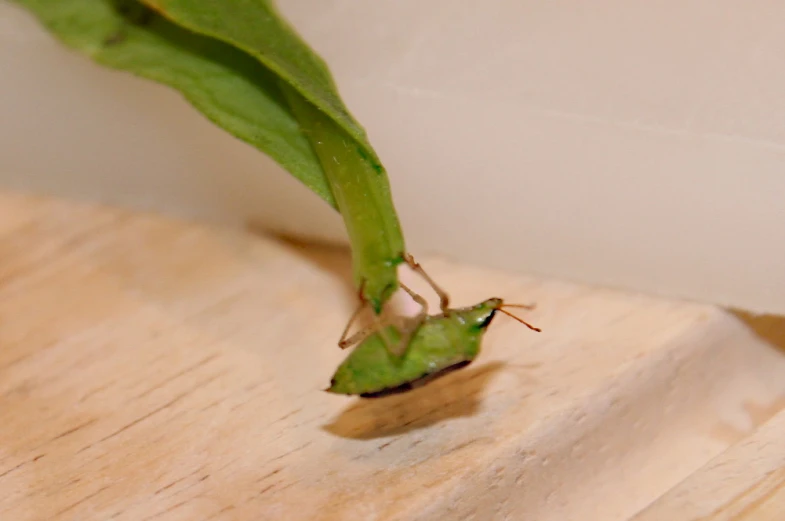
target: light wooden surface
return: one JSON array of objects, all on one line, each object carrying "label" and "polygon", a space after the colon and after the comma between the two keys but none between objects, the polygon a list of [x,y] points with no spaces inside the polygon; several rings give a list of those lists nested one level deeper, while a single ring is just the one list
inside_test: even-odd
[{"label": "light wooden surface", "polygon": [[0,519],[17,521],[108,520],[423,520],[446,519],[627,520],[768,419],[785,405],[785,356],[749,332],[738,320],[716,309],[460,266],[437,259],[420,259],[460,306],[494,295],[539,306],[526,317],[544,330],[538,335],[501,316],[494,322],[476,364],[412,393],[375,401],[349,399],[321,392],[344,354],[334,344],[354,304],[347,280],[349,261],[344,252],[302,247],[271,238],[103,208],[9,194],[0,195]]},{"label": "light wooden surface", "polygon": [[658,500],[636,517],[633,521],[665,521],[677,519],[681,521],[782,521],[785,517],[785,410],[767,422],[753,434],[731,447]]}]

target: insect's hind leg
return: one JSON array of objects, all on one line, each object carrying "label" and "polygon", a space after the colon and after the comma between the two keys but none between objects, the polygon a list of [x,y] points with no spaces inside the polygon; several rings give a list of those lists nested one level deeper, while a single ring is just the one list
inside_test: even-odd
[{"label": "insect's hind leg", "polygon": [[349,330],[366,305],[363,301],[360,304],[353,313],[347,323],[338,343],[339,348],[344,349],[356,344],[366,335],[369,328],[365,328],[354,334],[349,337]]},{"label": "insect's hind leg", "polygon": [[418,262],[416,262],[412,255],[408,253],[404,253],[403,258],[407,265],[414,271],[424,278],[433,290],[439,297],[440,301],[440,308],[443,313],[447,311],[449,307],[450,299],[449,295],[429,276]]},{"label": "insect's hind leg", "polygon": [[[399,284],[421,308],[416,316],[409,318],[403,318],[399,329],[400,337],[397,343],[393,344],[387,334],[386,323],[376,314],[372,313],[374,324],[355,333],[350,336],[349,331],[357,318],[367,305],[362,295],[363,283],[359,292],[360,304],[349,319],[338,343],[339,348],[346,349],[362,341],[371,334],[378,332],[381,340],[388,352],[395,356],[400,357],[405,353],[412,338],[427,317],[428,311],[427,301],[420,295],[416,293],[402,283]],[[440,297],[443,311],[449,303],[449,298],[446,293],[441,290],[413,259],[410,255],[405,254],[405,259],[408,264],[425,278]]]},{"label": "insect's hind leg", "polygon": [[363,340],[372,333],[378,331],[381,339],[389,351],[390,341],[385,330],[385,325],[381,318],[372,312],[374,322],[373,326],[364,328],[349,337],[349,330],[359,315],[368,305],[363,296],[363,292],[365,281],[363,281],[358,292],[360,303],[351,316],[338,342],[338,348],[345,349],[355,345]]},{"label": "insect's hind leg", "polygon": [[395,356],[400,357],[405,353],[414,335],[427,318],[428,310],[428,305],[426,300],[421,296],[413,291],[402,283],[400,283],[401,288],[409,294],[415,302],[421,306],[420,312],[416,316],[406,319],[400,328],[401,337],[396,345],[392,346],[386,342],[386,346],[389,352]]}]

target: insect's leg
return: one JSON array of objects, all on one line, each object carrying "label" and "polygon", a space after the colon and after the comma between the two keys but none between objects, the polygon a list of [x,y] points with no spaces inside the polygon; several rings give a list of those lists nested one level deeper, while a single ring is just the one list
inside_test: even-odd
[{"label": "insect's leg", "polygon": [[389,351],[389,340],[385,335],[386,325],[384,321],[379,320],[379,322],[372,326],[364,328],[357,332],[347,338],[342,338],[342,342],[338,345],[343,349],[345,349],[361,342],[371,335],[378,332],[381,340]]},{"label": "insect's leg", "polygon": [[421,308],[420,312],[415,316],[408,319],[400,329],[401,337],[398,343],[392,348],[388,345],[388,351],[395,356],[401,357],[406,351],[412,338],[427,317],[428,309],[427,301],[421,296],[413,291],[402,283],[400,283],[401,288],[404,289]]},{"label": "insect's leg", "polygon": [[368,328],[367,331],[378,331],[379,337],[387,350],[390,351],[391,342],[389,337],[387,334],[386,325],[379,315],[372,313],[374,324],[373,328]]},{"label": "insect's leg", "polygon": [[349,331],[354,322],[365,307],[366,303],[361,302],[349,319],[338,343],[339,348],[345,349],[357,343],[366,331],[363,330],[349,337]]},{"label": "insect's leg", "polygon": [[345,349],[359,342],[367,333],[368,327],[351,336],[348,336],[351,327],[360,314],[367,305],[363,296],[363,292],[365,284],[365,280],[363,280],[358,290],[358,296],[360,303],[351,316],[338,342],[338,348]]},{"label": "insect's leg", "polygon": [[415,261],[412,255],[408,253],[404,253],[403,257],[408,266],[426,280],[433,290],[440,298],[440,307],[442,312],[446,312],[449,307],[449,295],[442,289],[435,282],[425,271],[420,264]]},{"label": "insect's leg", "polygon": [[385,325],[379,316],[372,312],[374,325],[363,329],[348,337],[351,326],[363,310],[368,305],[363,296],[363,292],[365,281],[363,280],[360,285],[358,296],[361,302],[348,321],[344,330],[338,343],[339,348],[345,349],[358,343],[374,332],[378,331],[381,339],[388,351],[391,343],[389,338],[385,329]]}]

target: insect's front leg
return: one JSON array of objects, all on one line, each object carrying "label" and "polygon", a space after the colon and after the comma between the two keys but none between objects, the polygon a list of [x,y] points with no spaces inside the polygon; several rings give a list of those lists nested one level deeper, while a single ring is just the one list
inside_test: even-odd
[{"label": "insect's front leg", "polygon": [[440,308],[443,313],[447,312],[449,308],[450,299],[448,294],[429,276],[418,262],[416,262],[412,255],[408,253],[404,253],[403,258],[407,265],[414,271],[424,278],[433,290],[439,297],[440,301]]}]

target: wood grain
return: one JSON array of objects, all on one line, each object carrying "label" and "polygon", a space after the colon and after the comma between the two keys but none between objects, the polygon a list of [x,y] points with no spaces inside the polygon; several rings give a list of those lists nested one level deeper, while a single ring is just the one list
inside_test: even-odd
[{"label": "wood grain", "polygon": [[785,515],[785,412],[781,412],[754,433],[722,453],[642,512],[634,521],[664,521],[674,519],[686,521],[781,521]]},{"label": "wood grain", "polygon": [[344,354],[334,345],[354,304],[348,280],[349,259],[345,252],[303,246],[237,230],[220,229],[108,208],[4,193],[0,203],[0,518],[18,521],[107,520],[416,520],[453,519],[622,520],[630,517],[782,409],[785,392],[785,358],[728,314],[713,308],[461,266],[438,259],[420,259],[461,306],[495,295],[539,307],[526,317],[544,330],[540,335],[499,317],[488,334],[477,363],[415,392],[379,400],[354,400],[321,392]]}]

